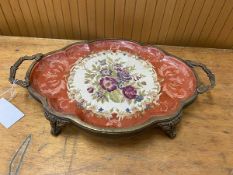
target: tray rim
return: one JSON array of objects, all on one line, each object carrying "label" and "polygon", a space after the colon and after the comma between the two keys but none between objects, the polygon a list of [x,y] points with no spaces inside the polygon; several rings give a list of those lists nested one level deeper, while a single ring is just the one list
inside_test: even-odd
[{"label": "tray rim", "polygon": [[[72,43],[60,49],[54,50],[45,54],[41,54],[40,58],[37,59],[31,64],[26,73],[25,80],[29,81],[28,82],[28,86],[26,86],[27,90],[28,90],[30,95],[34,97],[35,99],[41,103],[44,110],[47,115],[46,118],[53,122],[60,119],[60,122],[71,123],[79,127],[89,131],[97,133],[115,135],[131,133],[139,131],[150,126],[159,127],[164,124],[168,124],[169,126],[173,126],[177,124],[180,120],[182,111],[187,105],[192,103],[197,97],[201,93],[197,91],[197,89],[201,83],[199,78],[195,70],[183,59],[167,52],[159,47],[155,45],[151,45],[138,42],[131,40],[117,39],[113,39],[105,39],[86,41],[80,41]],[[106,128],[92,125],[85,122],[81,120],[76,116],[63,114],[54,110],[48,103],[45,97],[36,92],[30,84],[30,77],[33,69],[37,62],[41,59],[47,56],[64,50],[74,45],[79,44],[87,44],[95,42],[99,42],[100,41],[122,41],[131,42],[137,44],[141,46],[146,46],[150,47],[155,48],[164,53],[165,55],[173,57],[184,63],[186,65],[191,69],[195,77],[196,81],[196,86],[194,94],[186,100],[180,102],[180,105],[176,112],[170,115],[161,117],[157,116],[156,117],[152,117],[144,123],[130,127],[124,128]]]}]

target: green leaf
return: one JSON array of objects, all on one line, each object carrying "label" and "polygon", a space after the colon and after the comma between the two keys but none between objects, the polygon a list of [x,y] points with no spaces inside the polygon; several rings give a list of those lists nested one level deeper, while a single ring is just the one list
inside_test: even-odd
[{"label": "green leaf", "polygon": [[91,74],[90,77],[91,78],[93,79],[96,75],[95,74]]},{"label": "green leaf", "polygon": [[96,79],[100,79],[102,77],[99,73],[97,76],[96,74]]},{"label": "green leaf", "polygon": [[94,64],[92,66],[93,71],[98,71],[98,67]]},{"label": "green leaf", "polygon": [[86,72],[89,74],[93,72],[92,71],[87,69],[86,68]]},{"label": "green leaf", "polygon": [[121,92],[118,90],[114,90],[116,91],[111,91],[113,92],[109,93],[109,95],[108,95],[110,99],[114,102],[119,103],[121,102],[122,96]]}]

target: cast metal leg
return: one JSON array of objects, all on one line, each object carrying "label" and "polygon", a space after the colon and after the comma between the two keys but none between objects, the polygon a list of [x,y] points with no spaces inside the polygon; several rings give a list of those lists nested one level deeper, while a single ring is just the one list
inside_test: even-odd
[{"label": "cast metal leg", "polygon": [[61,133],[62,129],[62,127],[63,127],[68,124],[69,124],[69,121],[67,120],[62,119],[49,113],[50,112],[45,111],[45,115],[46,119],[50,121],[51,129],[51,134],[55,136],[59,135]]},{"label": "cast metal leg", "polygon": [[157,126],[162,129],[165,133],[167,135],[171,138],[175,138],[176,136],[176,126],[179,122],[181,119],[181,114],[178,115],[171,120],[158,123]]},{"label": "cast metal leg", "polygon": [[167,135],[171,138],[175,138],[176,136],[176,131],[175,126],[174,126],[165,125],[160,127],[165,133]]},{"label": "cast metal leg", "polygon": [[51,134],[55,136],[56,136],[60,134],[62,129],[61,130],[62,126],[58,126],[60,125],[55,121],[56,122],[50,121],[51,129]]}]

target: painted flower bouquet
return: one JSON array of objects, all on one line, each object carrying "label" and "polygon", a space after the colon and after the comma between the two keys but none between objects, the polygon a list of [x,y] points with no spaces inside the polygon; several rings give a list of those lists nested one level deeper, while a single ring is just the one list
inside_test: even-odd
[{"label": "painted flower bouquet", "polygon": [[147,83],[143,81],[139,81],[144,75],[139,73],[137,74],[131,74],[131,72],[135,70],[135,66],[124,66],[124,62],[121,61],[120,58],[114,61],[110,57],[97,62],[92,65],[92,70],[86,70],[85,78],[85,82],[91,86],[87,88],[88,93],[92,93],[92,97],[98,101],[104,102],[108,102],[110,100],[115,101],[113,102],[120,103],[126,101],[129,103],[133,103],[140,102],[144,97],[144,93],[143,89],[139,89]]}]

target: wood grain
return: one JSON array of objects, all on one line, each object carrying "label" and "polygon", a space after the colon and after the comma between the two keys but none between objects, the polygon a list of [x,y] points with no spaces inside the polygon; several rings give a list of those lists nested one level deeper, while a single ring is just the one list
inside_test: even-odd
[{"label": "wood grain", "polygon": [[115,2],[114,9],[115,7],[114,14],[114,33],[113,37],[118,38],[122,38],[123,30],[124,19],[124,15],[125,9],[124,10],[125,5],[125,1],[127,0],[116,0]]},{"label": "wood grain", "polygon": [[[212,44],[213,46],[216,40],[219,35],[219,34],[223,28],[223,27],[226,23],[229,18],[231,13],[233,13],[233,4],[231,0],[227,0],[224,5],[221,12],[216,20],[216,21],[211,31],[208,36],[207,40],[205,41],[205,45],[208,45],[208,43],[214,43]],[[230,27],[229,30],[231,29]]]},{"label": "wood grain", "polygon": [[124,17],[123,32],[123,38],[130,39],[132,38],[133,24],[135,14],[136,0],[126,0],[125,3]]},{"label": "wood grain", "polygon": [[[215,175],[232,175],[233,171],[233,104],[233,79],[232,75],[233,63],[233,50],[228,50],[166,46],[159,46],[167,51],[180,57],[204,63],[215,73],[217,80],[217,85],[214,90],[208,93],[200,95],[195,102],[184,110],[182,122],[177,126],[177,137],[172,140],[167,137],[158,129],[149,129],[135,135],[116,138],[104,137],[93,135],[75,127],[71,126],[65,128],[61,135],[54,137],[49,133],[50,127],[49,122],[45,119],[41,105],[35,100],[29,96],[27,90],[17,86],[17,97],[10,101],[24,112],[25,116],[19,121],[11,127],[7,129],[0,125],[0,135],[1,141],[0,150],[1,154],[0,159],[0,174],[7,174],[10,161],[15,152],[28,134],[32,134],[32,141],[26,152],[23,163],[20,170],[20,174],[27,175],[33,174],[37,175],[62,175],[66,174],[73,175],[98,175],[111,174],[122,175],[126,174],[169,175],[177,174],[190,175],[204,175],[208,174]],[[40,52],[45,53],[65,46],[76,41],[67,40],[43,39],[12,37],[6,37],[0,36],[0,52],[1,56],[0,73],[0,91],[10,87],[8,80],[9,68],[20,56],[27,55],[31,55]],[[31,62],[25,62],[18,71],[17,77],[21,79],[23,78],[27,69]]]},{"label": "wood grain", "polygon": [[196,22],[195,26],[194,27],[190,36],[189,37],[189,44],[194,45],[198,43],[198,39],[202,31],[205,24],[206,23],[211,11],[211,10],[213,7],[215,3],[215,1],[211,0],[206,0],[201,11],[197,21]]},{"label": "wood grain", "polygon": [[158,0],[156,5],[155,12],[152,24],[151,32],[150,33],[149,40],[146,42],[153,43],[154,40],[157,40],[158,36],[159,38],[159,33],[161,26],[163,22],[162,20],[163,20],[165,9],[167,1],[168,0]]},{"label": "wood grain", "polygon": [[87,5],[87,1],[85,0],[77,0],[78,4],[78,11],[80,23],[80,29],[81,33],[79,34],[81,34],[80,38],[83,39],[88,39],[89,37],[89,33],[88,20]]},{"label": "wood grain", "polygon": [[64,17],[62,12],[61,1],[59,0],[55,0],[51,1],[53,2],[53,7],[55,14],[56,19],[57,27],[60,37],[61,38],[65,38],[66,36],[65,26],[64,21]]},{"label": "wood grain", "polygon": [[167,34],[171,23],[172,17],[174,14],[174,8],[175,10],[174,6],[175,6],[177,1],[175,0],[168,0],[166,4],[166,6],[163,18],[163,23],[160,28],[158,39],[158,43],[164,43],[166,39],[166,36]]},{"label": "wood grain", "polygon": [[115,0],[105,0],[105,29],[104,27],[105,31],[105,36],[106,38],[110,38],[114,36],[114,28],[115,12]]},{"label": "wood grain", "polygon": [[15,33],[15,35],[22,35],[20,30],[19,29],[19,25],[16,20],[14,14],[12,10],[12,8],[9,2],[10,1],[6,1],[2,0],[0,2],[3,17],[5,18],[11,30],[12,34]]},{"label": "wood grain", "polygon": [[232,48],[233,44],[232,34],[233,24],[233,0],[68,0],[70,1],[61,0],[0,0],[0,31],[2,35],[25,36],[33,36],[51,38],[78,39],[122,38],[154,44],[158,44],[207,47],[226,48]]},{"label": "wood grain", "polygon": [[37,0],[31,0],[29,1],[27,0],[27,2],[29,9],[30,9],[32,18],[37,32],[37,35],[41,37],[45,37],[47,36],[48,38],[48,33],[44,31],[44,26],[43,28],[42,22],[39,11],[36,1]]},{"label": "wood grain", "polygon": [[171,23],[167,33],[166,38],[167,43],[171,44],[174,43],[176,30],[177,30],[181,16],[183,12],[185,4],[186,1],[184,0],[178,0],[176,3],[173,16],[172,17]]},{"label": "wood grain", "polygon": [[93,39],[96,38],[96,15],[95,0],[87,0],[87,5],[89,8],[87,9],[88,23],[89,39]]},{"label": "wood grain", "polygon": [[213,7],[212,7],[210,12],[202,29],[198,38],[198,42],[202,44],[203,45],[205,45],[206,40],[207,40],[209,35],[213,28],[217,19],[218,19],[218,17],[221,13],[221,11],[223,8],[226,1],[227,0],[223,0],[221,1],[215,1]]},{"label": "wood grain", "polygon": [[45,38],[46,37],[52,36],[52,28],[50,28],[49,20],[48,17],[45,4],[43,0],[38,0],[40,1],[36,1],[36,5],[38,9],[39,15],[42,23],[42,27],[45,34]]},{"label": "wood grain", "polygon": [[61,1],[62,13],[64,18],[64,22],[66,34],[67,37],[65,38],[72,39],[73,37],[72,21],[72,20],[70,12],[70,5],[69,1]]},{"label": "wood grain", "polygon": [[[11,9],[13,13],[13,15],[15,18],[16,22],[19,26],[20,33],[25,36],[29,36],[27,35],[31,36],[30,35],[28,32],[28,28],[25,21],[22,11],[19,4],[18,0],[9,0],[9,4]],[[20,27],[21,24],[24,27]]]},{"label": "wood grain", "polygon": [[12,32],[7,22],[7,18],[6,20],[4,13],[2,9],[1,4],[0,5],[0,19],[1,29],[0,27],[2,34],[4,33],[6,35],[12,35]]},{"label": "wood grain", "polygon": [[52,0],[44,0],[45,6],[45,10],[46,10],[49,23],[50,28],[52,29],[51,32],[53,37],[56,38],[60,38],[58,30],[58,27],[56,19],[54,12],[54,9]]},{"label": "wood grain", "polygon": [[184,36],[186,28],[190,19],[190,17],[192,13],[193,8],[196,1],[197,0],[188,0],[190,1],[186,1],[184,5],[183,11],[180,17],[177,29],[176,30],[175,37],[175,41],[176,39],[178,43],[182,43],[182,37]]},{"label": "wood grain", "polygon": [[78,8],[78,4],[76,0],[72,0],[68,1],[70,2],[70,9],[71,13],[72,23],[73,26],[72,26],[74,34],[74,38],[76,39],[80,38],[81,34],[80,21]]},{"label": "wood grain", "polygon": [[138,40],[136,41],[140,40],[140,35],[142,30],[144,17],[145,15],[145,11],[147,3],[147,0],[137,0],[136,2],[134,14],[133,25],[132,36],[131,36],[133,40]]},{"label": "wood grain", "polygon": [[147,42],[149,40],[150,34],[150,33],[154,31],[151,31],[152,28],[152,25],[155,13],[156,6],[157,4],[157,0],[147,0],[147,2],[144,16],[142,29],[141,36],[141,42]]},{"label": "wood grain", "polygon": [[29,34],[29,36],[33,36],[34,37],[38,36],[35,27],[31,13],[31,10],[28,5],[27,0],[20,0],[18,5],[20,8],[23,15],[24,21],[25,19],[26,26],[28,30]]},{"label": "wood grain", "polygon": [[187,22],[185,29],[185,30],[181,39],[181,43],[183,43],[180,45],[185,44],[189,44],[189,38],[190,40],[189,36],[191,36],[192,32],[196,25],[200,17],[201,11],[202,11],[204,7],[204,2],[207,0],[196,0],[194,4],[193,3],[193,7],[188,21]]},{"label": "wood grain", "polygon": [[[105,32],[105,7],[106,9],[105,4],[105,0],[95,0],[96,17],[95,23],[96,27],[96,38],[104,38]],[[88,7],[89,9],[89,6]]]}]

